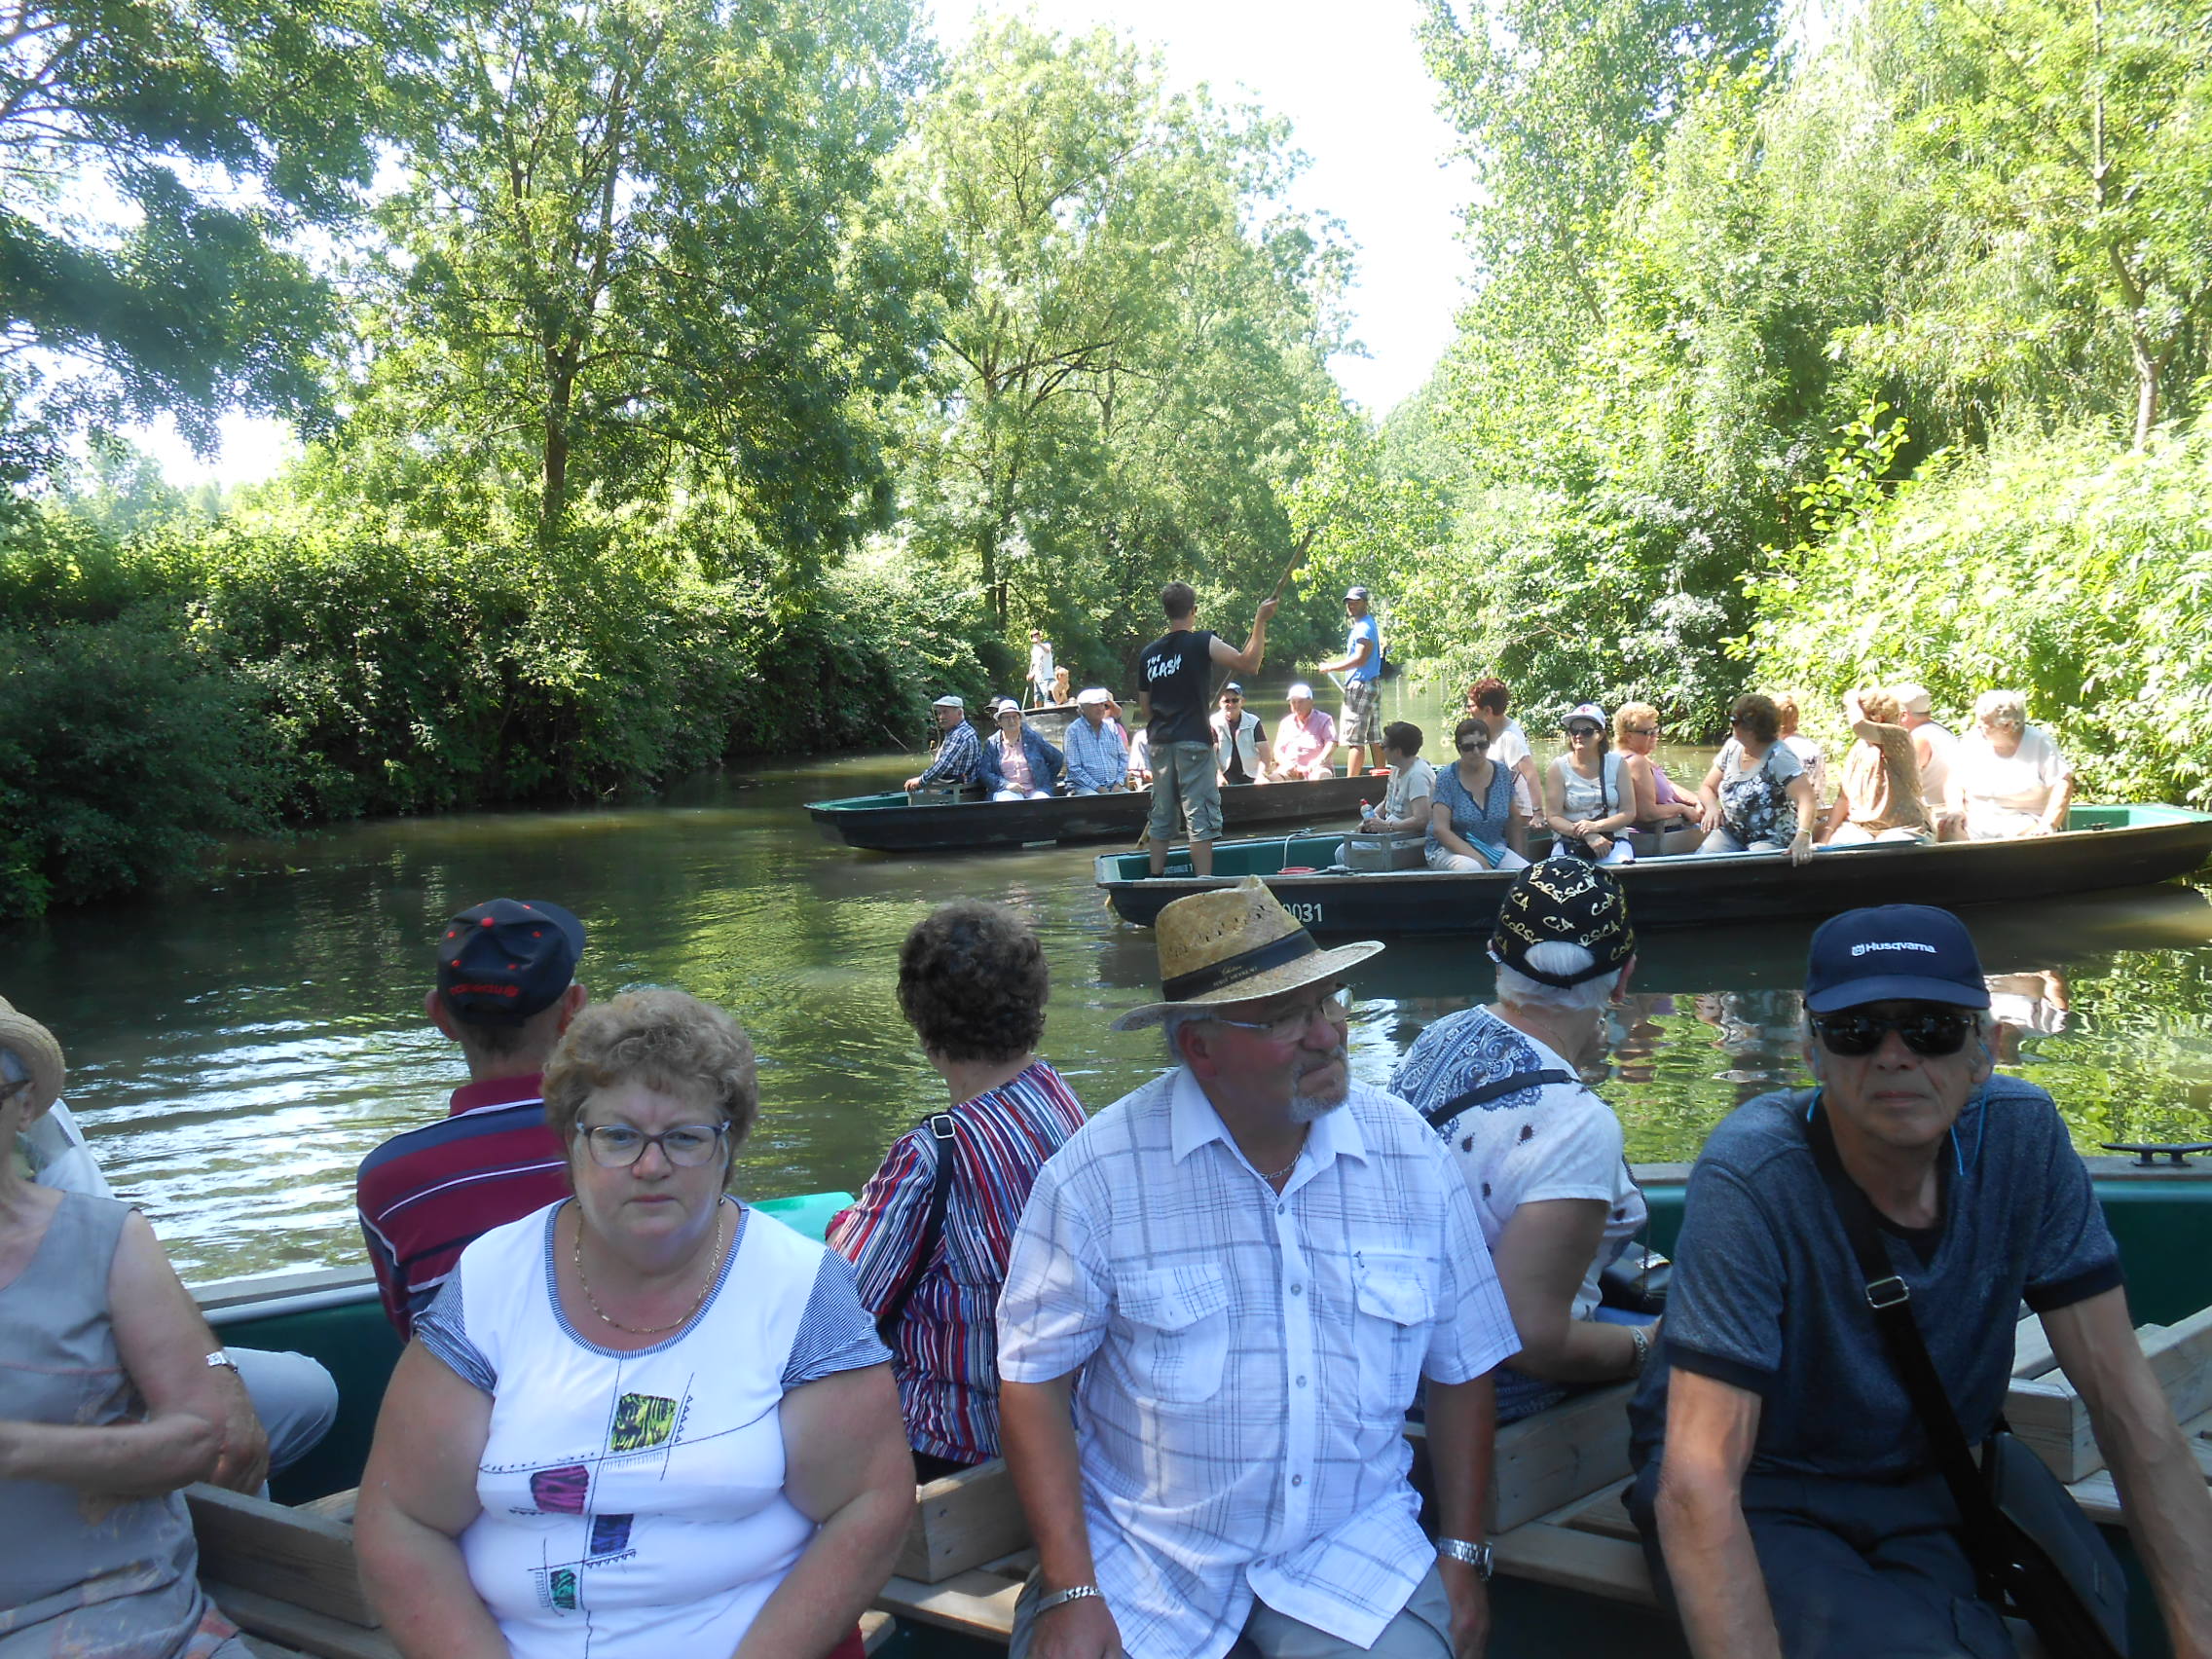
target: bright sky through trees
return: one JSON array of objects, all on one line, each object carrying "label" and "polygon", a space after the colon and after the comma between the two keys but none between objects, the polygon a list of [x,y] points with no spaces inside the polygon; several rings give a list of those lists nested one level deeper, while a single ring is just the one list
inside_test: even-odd
[{"label": "bright sky through trees", "polygon": [[[1294,142],[1311,161],[1292,191],[1297,206],[1341,220],[1357,249],[1356,283],[1347,297],[1367,356],[1341,356],[1331,365],[1345,388],[1379,418],[1420,385],[1451,340],[1466,257],[1456,237],[1471,186],[1470,169],[1451,158],[1452,130],[1435,110],[1435,86],[1423,66],[1415,34],[1416,0],[1378,0],[1353,8],[1335,0],[936,0],[937,34],[948,57],[966,43],[977,17],[1027,12],[1043,26],[1072,35],[1104,24],[1163,53],[1171,86],[1209,85],[1217,103],[1252,102],[1292,124]],[[197,461],[167,423],[135,435],[176,483],[252,481],[271,475],[294,447],[283,424],[232,415],[221,422],[222,453],[212,465]]]}]

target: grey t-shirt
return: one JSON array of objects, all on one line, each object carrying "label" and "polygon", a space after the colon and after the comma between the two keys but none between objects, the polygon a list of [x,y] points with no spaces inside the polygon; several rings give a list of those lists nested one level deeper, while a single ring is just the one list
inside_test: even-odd
[{"label": "grey t-shirt", "polygon": [[[1691,1174],[1660,1348],[1631,1406],[1634,1456],[1640,1466],[1659,1452],[1671,1365],[1758,1393],[1763,1402],[1751,1471],[1887,1480],[1933,1467],[1924,1433],[1880,1342],[1853,1252],[1806,1139],[1812,1091],[1762,1095],[1733,1112],[1711,1135]],[[2122,1282],[2118,1253],[2083,1164],[2047,1093],[2020,1080],[1999,1075],[1961,1115],[1939,1155],[1943,1211],[1938,1226],[1917,1235],[1884,1227],[1890,1262],[1906,1283],[1925,1342],[1971,1441],[1985,1437],[2004,1404],[2019,1303],[2043,1312],[2083,1301]]]}]

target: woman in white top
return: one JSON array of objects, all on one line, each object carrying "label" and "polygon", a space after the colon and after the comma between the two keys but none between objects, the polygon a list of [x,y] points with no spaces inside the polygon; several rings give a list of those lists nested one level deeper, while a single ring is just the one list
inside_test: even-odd
[{"label": "woman in white top", "polygon": [[1489,950],[1496,966],[1497,1001],[1445,1016],[1421,1032],[1388,1085],[1428,1119],[1458,1164],[1472,1196],[1523,1346],[1497,1378],[1497,1420],[1508,1422],[1557,1401],[1568,1388],[1635,1377],[1648,1356],[1654,1321],[1601,1307],[1600,1274],[1645,1224],[1646,1204],[1625,1162],[1623,1127],[1607,1104],[1580,1082],[1575,1069],[1602,1045],[1601,1013],[1623,994],[1635,963],[1625,899],[1613,874],[1577,860],[1550,860],[1523,871],[1508,890]]},{"label": "woman in white top", "polygon": [[1636,793],[1625,775],[1622,757],[1608,749],[1605,715],[1598,705],[1586,703],[1571,709],[1562,722],[1570,748],[1544,773],[1546,822],[1563,844],[1599,863],[1630,863],[1634,853],[1618,833],[1636,820]]},{"label": "woman in white top", "polygon": [[389,1383],[361,1492],[355,1537],[364,1581],[391,1637],[407,1659],[817,1659],[860,1653],[854,1622],[887,1579],[913,1507],[913,1471],[888,1363],[843,1259],[725,1195],[732,1161],[756,1112],[752,1046],[728,1015],[673,990],[628,993],[576,1018],[543,1075],[548,1122],[567,1144],[574,1197],[477,1238],[424,1316]]},{"label": "woman in white top", "polygon": [[1947,775],[1944,830],[1949,839],[1963,830],[1964,838],[1977,840],[2017,838],[2051,833],[2064,827],[2075,790],[2072,768],[2046,731],[2027,723],[2023,696],[2014,690],[1992,690],[1975,699],[1975,728],[1958,741]]}]

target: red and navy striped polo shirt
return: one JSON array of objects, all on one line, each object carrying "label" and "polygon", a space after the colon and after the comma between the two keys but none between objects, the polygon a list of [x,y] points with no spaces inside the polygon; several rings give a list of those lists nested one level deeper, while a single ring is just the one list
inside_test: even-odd
[{"label": "red and navy striped polo shirt", "polygon": [[449,1118],[394,1136],[371,1153],[360,1165],[355,1186],[358,1214],[387,1314],[404,1341],[411,1335],[412,1318],[431,1302],[464,1247],[481,1235],[571,1195],[564,1147],[545,1120],[539,1073],[467,1084],[452,1095]]}]

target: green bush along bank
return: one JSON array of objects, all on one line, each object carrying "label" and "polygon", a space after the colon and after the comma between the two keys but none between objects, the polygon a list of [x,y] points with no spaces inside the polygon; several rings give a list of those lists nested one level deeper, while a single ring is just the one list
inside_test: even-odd
[{"label": "green bush along bank", "polygon": [[948,686],[976,698],[1011,671],[972,596],[933,569],[857,565],[809,587],[778,592],[745,574],[709,575],[693,552],[667,539],[607,528],[548,550],[493,541],[461,544],[424,531],[258,523],[179,524],[122,541],[58,509],[20,520],[0,543],[0,917],[100,898],[180,872],[219,834],[370,814],[590,799],[636,791],[734,756],[921,743],[929,698]]},{"label": "green bush along bank", "polygon": [[1758,618],[1739,648],[1756,684],[1804,686],[1823,694],[1814,723],[1840,739],[1839,692],[1850,685],[1912,678],[1930,686],[1938,716],[1961,724],[1979,691],[2005,686],[2025,692],[2030,719],[2054,732],[2091,797],[2177,801],[2212,810],[2212,432],[2201,426],[2121,453],[2103,429],[1995,443],[1988,452],[1925,470],[1885,504],[1751,583]]}]

